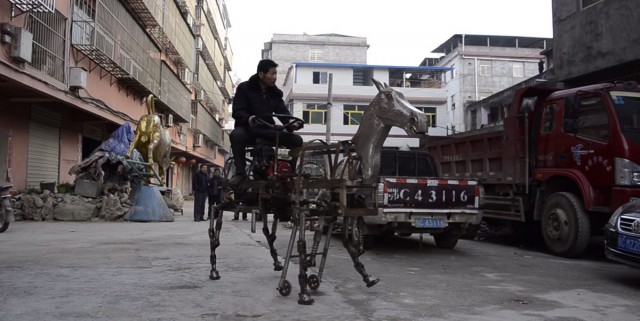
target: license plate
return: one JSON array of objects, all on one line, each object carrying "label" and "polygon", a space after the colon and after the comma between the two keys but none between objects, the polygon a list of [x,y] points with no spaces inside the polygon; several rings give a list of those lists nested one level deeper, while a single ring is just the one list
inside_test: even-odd
[{"label": "license plate", "polygon": [[618,235],[617,249],[625,251],[640,254],[640,239],[637,238],[624,235]]},{"label": "license plate", "polygon": [[416,218],[415,221],[415,227],[422,228],[442,228],[447,227],[447,223],[444,219],[436,218]]}]

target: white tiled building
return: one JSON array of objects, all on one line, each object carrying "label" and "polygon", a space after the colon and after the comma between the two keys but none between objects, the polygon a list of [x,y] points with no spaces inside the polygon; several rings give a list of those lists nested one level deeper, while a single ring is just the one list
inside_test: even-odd
[{"label": "white tiled building", "polygon": [[[440,80],[443,73],[451,69],[438,67],[385,66],[377,65],[333,63],[292,62],[287,72],[281,88],[285,94],[285,100],[294,116],[304,119],[306,123],[305,128],[299,132],[305,141],[316,139],[325,140],[327,130],[326,121],[331,118],[331,142],[351,139],[357,129],[362,115],[373,98],[378,92],[370,78],[373,78],[380,82],[389,84],[402,93],[413,106],[425,112],[430,122],[429,135],[445,135],[445,130],[438,124],[445,122],[443,110],[446,108],[447,96]],[[404,148],[418,147],[419,143],[418,138],[410,138],[401,128],[393,128],[384,146]],[[332,74],[332,105],[329,118],[327,114],[329,74]]]}]

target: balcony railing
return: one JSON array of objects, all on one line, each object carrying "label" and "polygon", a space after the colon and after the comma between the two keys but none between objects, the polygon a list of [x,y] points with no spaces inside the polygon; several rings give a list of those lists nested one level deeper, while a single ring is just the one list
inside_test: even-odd
[{"label": "balcony railing", "polygon": [[226,131],[223,131],[223,136],[222,134],[223,140],[223,141],[222,145],[219,146],[219,150],[223,151],[221,152],[231,153],[231,147],[229,135]]},{"label": "balcony railing", "polygon": [[89,7],[75,7],[72,29],[72,45],[133,90],[143,95],[151,93],[158,95],[160,76],[160,53],[151,40],[125,8],[119,1],[103,0],[97,0],[95,11]]},{"label": "balcony railing", "polygon": [[171,68],[166,63],[162,63],[162,75],[159,99],[162,106],[171,111],[179,117],[178,122],[189,122],[191,115],[191,92],[184,86],[182,82],[175,74]]},{"label": "balcony railing", "polygon": [[129,0],[128,5],[139,19],[142,24],[156,40],[172,61],[182,68],[194,69],[194,62],[193,53],[195,50],[195,41],[190,29],[177,4],[172,0],[161,1],[155,0]]},{"label": "balcony railing", "polygon": [[207,112],[205,108],[200,104],[198,104],[196,119],[196,133],[202,133],[210,141],[219,146],[223,144],[223,132],[222,128],[211,114]]},{"label": "balcony railing", "polygon": [[30,66],[61,82],[65,82],[65,58],[66,38],[65,34],[66,26],[66,17],[59,12],[52,13],[34,12],[30,13],[28,29],[33,35],[32,60]]}]

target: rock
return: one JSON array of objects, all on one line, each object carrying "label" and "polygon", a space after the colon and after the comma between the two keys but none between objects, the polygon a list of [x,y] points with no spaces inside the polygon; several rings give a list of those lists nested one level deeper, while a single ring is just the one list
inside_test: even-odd
[{"label": "rock", "polygon": [[88,221],[95,216],[94,213],[95,205],[87,202],[82,201],[79,197],[65,197],[63,202],[57,205],[54,209],[54,220],[69,221]]},{"label": "rock", "polygon": [[13,206],[15,210],[16,209],[22,209],[22,201],[16,201]]},{"label": "rock", "polygon": [[118,197],[112,194],[106,194],[103,198],[101,209],[100,208],[100,213],[98,217],[107,221],[114,221],[119,220],[123,217],[126,212],[122,206]]},{"label": "rock", "polygon": [[40,196],[43,200],[45,200],[50,197],[52,193],[48,190],[44,190]]},{"label": "rock", "polygon": [[36,205],[36,200],[34,199],[40,199],[38,200],[42,201],[39,197],[30,195],[27,195],[23,197],[22,202],[23,218],[26,220],[36,220],[36,216],[40,220],[41,220],[39,212],[39,208]]},{"label": "rock", "polygon": [[42,208],[44,204],[44,203],[43,199],[37,196],[31,196],[34,201],[35,206],[39,208]]},{"label": "rock", "polygon": [[45,220],[49,221],[53,221],[54,219],[54,206],[53,198],[48,197],[43,206],[41,209],[41,217]]}]

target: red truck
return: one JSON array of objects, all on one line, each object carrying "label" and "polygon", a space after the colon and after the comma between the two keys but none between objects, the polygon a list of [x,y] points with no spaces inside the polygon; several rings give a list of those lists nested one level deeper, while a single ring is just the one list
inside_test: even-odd
[{"label": "red truck", "polygon": [[569,89],[532,86],[515,89],[511,103],[507,105],[503,124],[449,136],[441,140],[433,139],[425,144],[439,166],[442,177],[478,179],[485,193],[481,201],[484,218],[530,222],[539,222],[542,238],[549,251],[557,255],[569,257],[579,256],[585,251],[591,236],[601,234],[608,219],[619,206],[640,199],[640,89],[635,82],[610,84],[599,84]]}]

